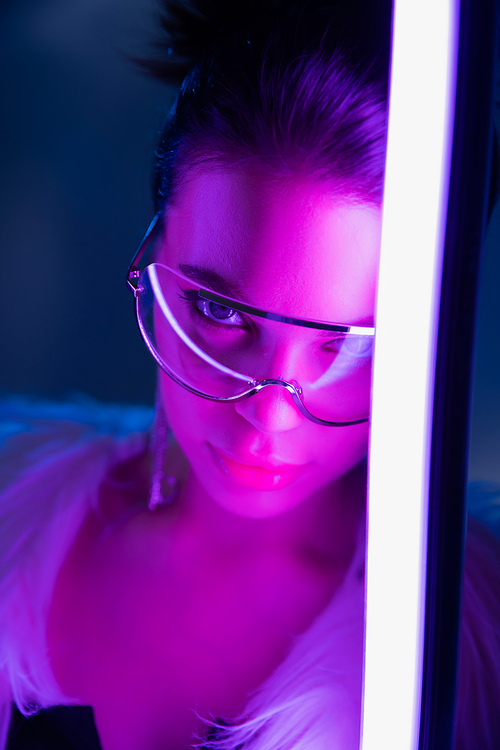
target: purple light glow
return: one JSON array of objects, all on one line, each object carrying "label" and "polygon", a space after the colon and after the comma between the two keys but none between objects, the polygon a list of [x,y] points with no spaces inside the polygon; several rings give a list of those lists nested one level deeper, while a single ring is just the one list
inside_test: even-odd
[{"label": "purple light glow", "polygon": [[428,480],[435,357],[454,112],[458,3],[454,0],[395,0],[388,141],[374,367],[369,482],[366,642],[362,744],[363,750],[377,750],[383,737],[384,750],[416,750],[418,743],[420,712],[425,588]]}]

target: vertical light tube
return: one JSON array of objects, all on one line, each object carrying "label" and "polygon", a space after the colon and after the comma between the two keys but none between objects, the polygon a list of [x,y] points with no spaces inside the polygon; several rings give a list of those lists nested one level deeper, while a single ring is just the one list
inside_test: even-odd
[{"label": "vertical light tube", "polygon": [[459,0],[394,0],[390,103],[381,254],[377,309],[369,472],[365,663],[361,750],[414,750],[418,747],[423,649],[430,447],[437,333],[454,117]]}]

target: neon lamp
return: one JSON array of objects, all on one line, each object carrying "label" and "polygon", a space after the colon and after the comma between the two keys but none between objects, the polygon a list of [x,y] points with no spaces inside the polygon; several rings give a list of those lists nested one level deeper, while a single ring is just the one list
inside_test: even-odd
[{"label": "neon lamp", "polygon": [[369,475],[365,665],[361,748],[367,750],[447,750],[452,748],[465,516],[464,508],[471,359],[478,259],[485,216],[485,200],[491,139],[492,76],[497,22],[496,0],[394,0],[388,143],[374,365]]}]

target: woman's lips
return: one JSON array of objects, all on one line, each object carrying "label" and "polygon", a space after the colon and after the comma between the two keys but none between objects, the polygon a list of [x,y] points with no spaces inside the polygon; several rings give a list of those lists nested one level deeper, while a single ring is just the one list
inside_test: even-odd
[{"label": "woman's lips", "polygon": [[292,483],[302,475],[307,468],[308,464],[300,465],[281,464],[274,466],[270,465],[264,466],[248,464],[237,461],[213,446],[208,444],[215,462],[221,471],[239,485],[252,489],[264,491],[270,491],[280,489]]}]

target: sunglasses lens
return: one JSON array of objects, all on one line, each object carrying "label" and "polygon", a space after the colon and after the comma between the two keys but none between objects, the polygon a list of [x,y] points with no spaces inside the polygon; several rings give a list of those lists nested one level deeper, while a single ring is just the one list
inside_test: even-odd
[{"label": "sunglasses lens", "polygon": [[246,376],[231,367],[231,358],[217,330],[227,324],[228,313],[215,303],[210,303],[207,320],[197,307],[198,287],[188,282],[160,264],[150,264],[140,277],[138,300],[138,314],[140,327],[149,349],[162,368],[177,380],[203,395],[218,398],[226,398],[244,393],[253,385],[251,376]]},{"label": "sunglasses lens", "polygon": [[214,398],[228,398],[241,395],[263,380],[280,378],[299,384],[303,404],[314,417],[330,422],[348,422],[367,418],[369,412],[373,337],[333,332],[280,322],[241,312],[228,306],[199,296],[199,285],[154,262],[144,270],[140,277],[137,299],[138,318],[142,333],[151,352],[162,368],[175,379],[200,394]]}]

